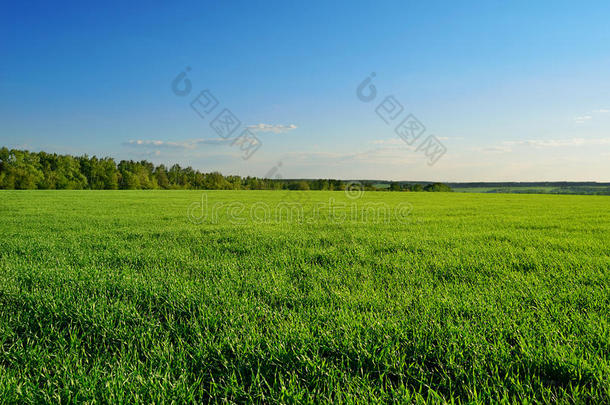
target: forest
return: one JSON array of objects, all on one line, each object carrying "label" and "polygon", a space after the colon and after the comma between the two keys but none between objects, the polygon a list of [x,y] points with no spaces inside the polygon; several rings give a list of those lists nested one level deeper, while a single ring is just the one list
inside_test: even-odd
[{"label": "forest", "polygon": [[[118,164],[112,157],[99,158],[95,156],[75,156],[43,152],[33,152],[2,147],[0,151],[0,189],[68,189],[75,190],[82,189],[105,190],[122,189],[127,190],[150,189],[198,189],[221,190],[342,190],[351,183],[347,180],[325,179],[293,179],[246,177],[231,175],[224,175],[217,171],[206,173],[196,170],[191,167],[181,167],[178,163],[168,167],[162,164],[156,165],[148,161],[121,160]],[[441,183],[431,183],[424,185],[417,183],[391,182],[388,187],[377,187],[374,181],[359,181],[358,186],[365,190],[378,191],[452,191],[450,187]]]}]

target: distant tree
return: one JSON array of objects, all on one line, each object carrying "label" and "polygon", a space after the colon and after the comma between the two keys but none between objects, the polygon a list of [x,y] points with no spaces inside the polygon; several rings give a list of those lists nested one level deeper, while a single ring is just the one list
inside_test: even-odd
[{"label": "distant tree", "polygon": [[140,185],[138,177],[136,174],[128,171],[121,172],[120,181],[119,185],[121,189],[132,190],[140,189]]},{"label": "distant tree", "polygon": [[60,189],[83,189],[87,187],[88,181],[86,177],[80,170],[80,165],[78,160],[71,156],[67,155],[54,155],[56,164],[53,171],[55,175],[55,188]]},{"label": "distant tree", "polygon": [[117,166],[115,162],[112,158],[104,158],[97,161],[93,168],[92,173],[93,183],[90,182],[90,188],[95,189],[108,189],[106,190],[118,189],[119,185],[119,174]]},{"label": "distant tree", "polygon": [[417,183],[416,184],[412,184],[408,186],[408,190],[414,192],[420,192],[424,190],[423,186],[421,184]]},{"label": "distant tree", "polygon": [[297,190],[310,190],[310,187],[308,182],[306,181],[299,181],[297,184]]},{"label": "distant tree", "polygon": [[453,190],[448,185],[441,183],[432,183],[430,184],[429,184],[424,187],[424,191],[431,192],[452,192]]},{"label": "distant tree", "polygon": [[183,177],[182,168],[177,164],[173,164],[168,172],[168,177],[172,188],[185,188],[186,181]]},{"label": "distant tree", "polygon": [[206,185],[205,189],[214,189],[216,190],[225,188],[225,181],[224,177],[221,173],[217,172],[213,172],[206,175],[206,181],[205,185]]},{"label": "distant tree", "polygon": [[10,151],[5,147],[0,148],[0,189],[10,189],[14,188],[14,181],[9,184],[9,182],[7,178],[9,170],[9,163]]},{"label": "distant tree", "polygon": [[[230,189],[232,189],[237,190],[242,188],[242,178],[239,176],[226,176],[225,179]],[[260,180],[261,184],[261,188],[266,189],[265,185],[268,184],[262,179]]]},{"label": "distant tree", "polygon": [[10,150],[7,154],[4,150],[3,165],[3,171],[4,175],[0,187],[4,189],[35,189],[39,187],[44,180],[44,176],[40,166],[38,154],[26,151],[14,150]]},{"label": "distant tree", "polygon": [[299,181],[293,181],[288,183],[287,185],[287,189],[292,190],[309,190],[310,188],[309,184],[307,181],[301,180]]},{"label": "distant tree", "polygon": [[158,188],[156,181],[153,175],[154,167],[152,163],[145,161],[140,161],[135,164],[134,167],[135,174],[137,175],[140,188],[145,189],[154,189]]},{"label": "distant tree", "polygon": [[[15,150],[2,147],[0,151],[0,189],[158,189],[200,189],[299,190],[344,190],[348,182],[335,179],[287,180],[280,177],[268,178],[225,176],[218,172],[204,173],[189,167],[183,168],[177,164],[172,165],[169,169],[164,165],[157,166],[145,160],[138,161],[122,160],[117,164],[111,157],[101,158],[84,156],[78,157],[40,152],[36,153],[23,150]],[[390,181],[378,189],[396,191],[400,190],[419,191],[425,190],[421,184],[408,184]],[[441,183],[426,184],[425,191],[452,191],[449,186]],[[365,190],[378,190],[372,181],[362,181],[361,186]]]},{"label": "distant tree", "polygon": [[171,187],[169,179],[167,175],[167,171],[166,167],[162,164],[155,168],[153,175],[158,185],[161,189],[168,189]]},{"label": "distant tree", "polygon": [[136,166],[135,162],[131,161],[121,160],[118,165],[119,177],[119,189],[127,189],[131,190],[136,189],[140,189],[140,184],[138,176],[136,172]]}]

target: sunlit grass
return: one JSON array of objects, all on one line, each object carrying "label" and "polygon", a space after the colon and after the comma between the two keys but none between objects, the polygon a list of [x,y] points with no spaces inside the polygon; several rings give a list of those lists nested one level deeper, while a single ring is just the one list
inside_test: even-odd
[{"label": "sunlit grass", "polygon": [[[610,199],[600,196],[493,195],[446,193],[365,193],[359,200],[350,200],[341,192],[208,191],[209,206],[220,206],[217,217],[193,221],[186,214],[191,205],[201,200],[201,191],[0,192],[0,397],[9,402],[72,401],[192,401],[225,400],[238,402],[403,401],[534,401],[607,402],[610,394]],[[304,201],[306,217],[264,221],[242,214],[246,221],[236,221],[226,207],[238,201],[244,213],[260,202],[274,209],[282,201]],[[406,216],[363,220],[349,216],[338,221],[324,205],[331,200],[345,211],[353,204],[383,203],[392,208],[405,203],[411,207]]]}]

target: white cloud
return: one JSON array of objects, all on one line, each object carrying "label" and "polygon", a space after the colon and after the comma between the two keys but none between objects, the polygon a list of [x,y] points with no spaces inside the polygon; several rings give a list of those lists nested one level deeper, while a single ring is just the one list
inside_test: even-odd
[{"label": "white cloud", "polygon": [[[383,139],[374,140],[370,143],[377,145],[388,145],[403,146],[407,145],[405,141],[398,137],[393,137],[395,138]],[[457,137],[439,136],[435,138],[441,141],[446,141],[463,140],[463,137]],[[423,141],[427,136],[423,136],[417,140],[420,142]],[[410,145],[413,147],[414,145]]]},{"label": "white cloud", "polygon": [[282,133],[287,132],[293,130],[297,128],[297,126],[293,124],[286,125],[276,124],[270,124],[260,123],[253,125],[249,125],[246,127],[253,131],[258,132],[265,132]]},{"label": "white cloud", "polygon": [[124,144],[128,146],[157,148],[167,148],[190,149],[196,149],[198,145],[217,145],[227,143],[230,141],[228,140],[220,138],[199,138],[201,139],[196,139],[176,142],[174,141],[146,140],[130,140]]},{"label": "white cloud", "polygon": [[161,151],[157,149],[155,150],[149,150],[142,152],[141,156],[151,157],[153,157],[151,156],[157,157],[161,155]]},{"label": "white cloud", "polygon": [[495,146],[493,147],[487,147],[479,148],[478,151],[490,153],[508,153],[512,152],[512,149],[508,146]]},{"label": "white cloud", "polygon": [[577,123],[584,123],[592,119],[593,117],[590,115],[581,115],[583,116],[578,116],[574,118],[574,122]]},{"label": "white cloud", "polygon": [[[418,154],[407,148],[405,143],[405,148],[389,147],[385,147],[377,148],[361,152],[346,153],[332,152],[296,152],[288,154],[287,157],[294,163],[313,166],[324,165],[342,166],[347,165],[373,164],[378,165],[397,165],[414,162],[421,158],[421,154]],[[398,140],[403,144],[402,140]]]},{"label": "white cloud", "polygon": [[503,145],[519,145],[523,146],[546,147],[572,147],[596,145],[610,145],[610,138],[595,138],[591,139],[579,138],[571,138],[569,139],[540,139],[517,141],[505,141]]},{"label": "white cloud", "polygon": [[596,109],[589,112],[583,115],[578,116],[574,117],[574,122],[578,124],[581,124],[591,120],[594,118],[593,114],[603,114],[610,113],[610,109],[604,108],[599,108],[601,109]]},{"label": "white cloud", "polygon": [[378,145],[394,145],[403,146],[407,144],[401,139],[397,138],[391,138],[389,139],[381,139],[372,141],[373,144]]}]

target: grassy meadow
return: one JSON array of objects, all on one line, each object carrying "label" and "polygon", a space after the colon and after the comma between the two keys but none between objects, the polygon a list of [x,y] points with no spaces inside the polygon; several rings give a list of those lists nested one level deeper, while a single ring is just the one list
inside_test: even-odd
[{"label": "grassy meadow", "polygon": [[[372,192],[348,196],[344,192],[216,191],[2,191],[0,195],[0,396],[4,402],[271,402],[496,402],[559,402],[597,403],[610,401],[610,197],[596,196],[445,193]],[[302,207],[302,213],[287,214],[286,203]]]},{"label": "grassy meadow", "polygon": [[610,195],[610,186],[600,185],[580,185],[558,186],[541,186],[524,186],[474,187],[454,187],[454,191],[458,192],[477,193],[515,193],[538,194],[564,194],[587,195]]}]

